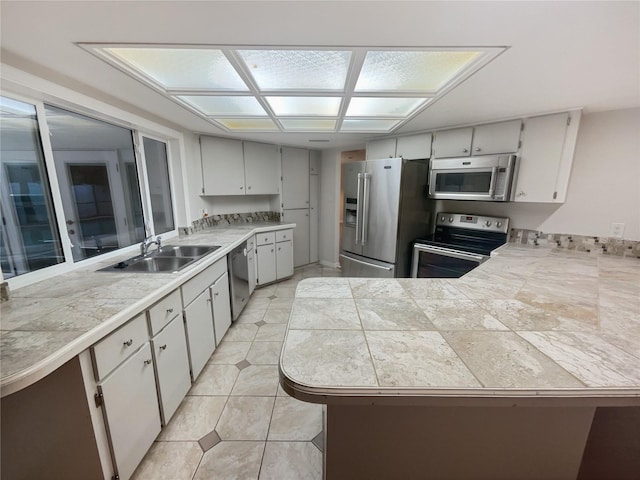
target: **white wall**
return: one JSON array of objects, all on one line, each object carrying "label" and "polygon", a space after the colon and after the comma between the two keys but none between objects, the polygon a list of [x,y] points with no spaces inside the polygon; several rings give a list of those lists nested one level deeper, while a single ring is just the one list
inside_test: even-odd
[{"label": "white wall", "polygon": [[512,227],[538,230],[548,233],[561,233],[604,237],[609,236],[612,222],[624,223],[626,227],[623,238],[629,240],[640,240],[640,108],[586,114],[582,117],[574,158],[566,202],[560,205],[516,203],[499,204],[487,202],[471,202],[450,201],[442,202],[440,208],[448,211],[506,216],[510,218]]}]

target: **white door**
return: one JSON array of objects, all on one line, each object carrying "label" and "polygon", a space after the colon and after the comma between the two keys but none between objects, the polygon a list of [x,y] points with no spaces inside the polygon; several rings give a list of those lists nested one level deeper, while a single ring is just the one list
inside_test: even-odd
[{"label": "white door", "polygon": [[310,263],[316,263],[319,259],[319,251],[318,253],[319,244],[319,175],[310,175],[310,203],[309,230],[310,234],[309,245],[309,259]]},{"label": "white door", "polygon": [[274,145],[249,142],[244,141],[243,144],[246,194],[256,195],[275,194],[279,194],[280,172],[278,147]]},{"label": "white door", "polygon": [[250,249],[247,254],[248,272],[249,295],[251,295],[255,289],[256,285],[256,266],[255,249]]},{"label": "white door", "polygon": [[417,159],[427,159],[431,157],[432,133],[424,133],[413,135],[397,137],[396,156],[399,157],[410,160]]},{"label": "white door", "polygon": [[310,156],[309,171],[310,175],[318,175],[320,172],[320,166],[321,152],[314,150],[310,150]]},{"label": "white door", "polygon": [[155,360],[163,425],[167,424],[185,396],[191,386],[191,379],[189,369],[189,361],[182,315],[178,315],[160,332],[151,341]]},{"label": "white door", "polygon": [[469,156],[470,155],[473,132],[473,127],[465,127],[456,129],[446,130],[435,132],[433,142],[433,153],[436,158]]},{"label": "white door", "polygon": [[373,159],[392,158],[396,157],[396,138],[385,138],[382,139],[370,141],[366,143],[366,159],[369,160]]},{"label": "white door", "polygon": [[200,139],[203,181],[203,195],[245,195],[244,168],[242,142],[238,140],[201,136]]},{"label": "white door", "polygon": [[472,151],[472,155],[483,155],[518,152],[522,121],[517,120],[477,126],[474,130]]},{"label": "white door", "polygon": [[291,241],[285,241],[283,242],[276,243],[276,276],[278,280],[291,276],[294,270],[293,261],[293,250]]},{"label": "white door", "polygon": [[267,244],[256,247],[257,275],[256,283],[259,285],[264,285],[272,282],[276,280],[276,267],[275,244]]},{"label": "white door", "polygon": [[228,274],[225,272],[222,276],[218,278],[210,288],[213,301],[213,313],[215,333],[216,345],[219,345],[230,326],[232,321],[232,317],[230,303],[230,295]]},{"label": "white door", "polygon": [[307,207],[306,209],[288,210],[283,210],[283,223],[296,223],[293,233],[293,245],[294,267],[310,264],[310,211]]},{"label": "white door", "polygon": [[300,209],[309,207],[309,151],[304,149],[284,147],[282,149],[282,199],[283,209]]},{"label": "white door", "polygon": [[192,379],[195,381],[215,349],[214,326],[210,292],[208,288],[190,304],[185,308],[184,312],[192,375]]},{"label": "white door", "polygon": [[142,347],[111,374],[97,387],[103,396],[105,417],[116,468],[119,478],[128,480],[160,432],[161,425],[150,344],[146,343]]}]

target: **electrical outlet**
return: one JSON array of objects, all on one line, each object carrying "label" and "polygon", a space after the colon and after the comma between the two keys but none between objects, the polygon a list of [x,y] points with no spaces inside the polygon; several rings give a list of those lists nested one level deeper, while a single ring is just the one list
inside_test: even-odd
[{"label": "electrical outlet", "polygon": [[611,224],[610,236],[613,238],[622,239],[624,234],[625,227],[625,223],[615,223],[615,222]]}]

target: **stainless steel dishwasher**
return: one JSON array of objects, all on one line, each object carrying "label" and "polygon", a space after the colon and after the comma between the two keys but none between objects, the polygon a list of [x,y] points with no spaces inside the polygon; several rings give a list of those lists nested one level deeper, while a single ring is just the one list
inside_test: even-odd
[{"label": "stainless steel dishwasher", "polygon": [[227,257],[230,285],[231,304],[232,316],[234,321],[238,318],[249,299],[250,294],[249,289],[249,274],[247,256],[247,241],[243,243],[230,252]]}]

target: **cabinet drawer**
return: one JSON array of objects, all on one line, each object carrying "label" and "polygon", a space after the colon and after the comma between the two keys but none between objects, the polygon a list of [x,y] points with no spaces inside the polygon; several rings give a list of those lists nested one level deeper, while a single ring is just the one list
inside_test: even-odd
[{"label": "cabinet drawer", "polygon": [[92,351],[94,359],[95,371],[97,380],[101,380],[113,370],[118,365],[126,359],[148,340],[148,332],[146,322],[145,314],[141,314],[93,346]]},{"label": "cabinet drawer", "polygon": [[185,308],[198,296],[219,278],[223,274],[227,271],[227,267],[226,256],[217,261],[206,269],[182,285],[182,293],[183,305]]},{"label": "cabinet drawer", "polygon": [[256,235],[256,245],[258,246],[275,243],[275,233],[273,232],[268,232],[264,233],[261,233]]},{"label": "cabinet drawer", "polygon": [[293,237],[293,231],[292,229],[289,229],[285,230],[275,231],[276,242],[290,241]]},{"label": "cabinet drawer", "polygon": [[249,251],[255,248],[255,236],[251,236],[247,241],[247,251]]},{"label": "cabinet drawer", "polygon": [[179,289],[177,289],[165,297],[148,310],[151,335],[155,335],[166,325],[182,311],[182,303]]}]

